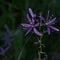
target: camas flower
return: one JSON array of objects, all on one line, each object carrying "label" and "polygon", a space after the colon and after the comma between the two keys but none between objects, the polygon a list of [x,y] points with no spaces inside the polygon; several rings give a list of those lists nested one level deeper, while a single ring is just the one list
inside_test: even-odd
[{"label": "camas flower", "polygon": [[[5,54],[11,47],[12,43],[14,39],[11,37],[14,37],[10,35],[11,32],[8,26],[6,25],[4,25],[4,27],[6,30],[6,31],[3,36],[2,35],[1,41],[5,43],[4,44],[3,46],[0,46],[0,54],[1,56],[5,55]],[[18,34],[19,33],[19,29],[17,29],[17,31],[13,34],[14,36]]]},{"label": "camas flower", "polygon": [[30,13],[32,17],[31,20],[28,13],[27,16],[27,17],[29,24],[23,23],[21,24],[23,27],[28,29],[28,30],[25,35],[28,35],[32,30],[36,35],[41,36],[42,36],[42,33],[38,32],[39,31],[35,28],[39,26],[39,23],[35,23],[34,17],[37,15],[33,14],[32,10],[33,9],[29,8],[29,13]]},{"label": "camas flower", "polygon": [[5,54],[9,49],[11,46],[13,40],[10,35],[9,33],[10,31],[7,25],[5,25],[5,29],[6,27],[7,32],[5,32],[1,39],[2,42],[4,42],[4,46],[0,46],[0,55],[3,55],[1,56],[5,55]]},{"label": "camas flower", "polygon": [[50,34],[50,29],[52,29],[56,31],[59,31],[59,29],[51,25],[55,24],[55,22],[56,18],[52,18],[52,15],[49,19],[49,10],[46,18],[46,20],[42,15],[41,13],[39,17],[43,22],[45,23],[41,25],[43,25],[48,28],[47,29],[48,34]]},{"label": "camas flower", "polygon": [[2,46],[4,47],[0,46],[0,55],[5,55],[5,54],[11,46],[11,44],[13,40],[9,35],[8,33],[4,33],[4,35],[1,39],[2,42],[4,42],[4,46]]}]

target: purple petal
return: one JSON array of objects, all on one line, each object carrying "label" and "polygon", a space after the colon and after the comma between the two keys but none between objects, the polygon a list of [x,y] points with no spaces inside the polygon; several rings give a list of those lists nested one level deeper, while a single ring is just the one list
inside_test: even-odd
[{"label": "purple petal", "polygon": [[8,33],[10,33],[10,31],[9,27],[5,24],[4,26]]},{"label": "purple petal", "polygon": [[31,22],[31,18],[30,20],[29,14],[27,14],[27,18],[29,22],[30,24]]},{"label": "purple petal", "polygon": [[13,41],[13,40],[10,36],[10,35],[6,33],[5,33],[3,38],[2,36],[2,40],[6,42],[7,43],[9,43]]},{"label": "purple petal", "polygon": [[30,31],[31,33],[32,28],[28,28],[30,29],[26,32],[25,36],[29,34]]},{"label": "purple petal", "polygon": [[4,55],[4,49],[0,47],[0,55]]},{"label": "purple petal", "polygon": [[32,17],[32,25],[33,23],[34,25],[35,21]]},{"label": "purple petal", "polygon": [[29,24],[23,24],[25,23],[21,24],[23,27],[28,28],[32,26]]},{"label": "purple petal", "polygon": [[44,21],[45,21],[44,16],[43,18],[42,14],[41,12],[39,18]]},{"label": "purple petal", "polygon": [[48,10],[47,19],[46,17],[46,22],[48,22],[49,15],[49,11]]},{"label": "purple petal", "polygon": [[53,23],[55,23],[53,22],[57,19],[55,18],[54,18],[46,24],[51,25]]},{"label": "purple petal", "polygon": [[9,44],[5,49],[4,48],[5,52],[7,52],[11,46],[11,44]]},{"label": "purple petal", "polygon": [[50,28],[47,28],[47,31],[50,36]]},{"label": "purple petal", "polygon": [[30,7],[29,10],[29,12],[33,18],[36,17],[36,13],[35,15]]},{"label": "purple petal", "polygon": [[49,26],[50,28],[56,31],[58,31],[60,30],[52,26]]},{"label": "purple petal", "polygon": [[37,23],[36,22],[35,27],[39,26],[39,23]]},{"label": "purple petal", "polygon": [[36,28],[33,28],[35,34],[39,36],[42,36],[42,33],[38,32]]}]

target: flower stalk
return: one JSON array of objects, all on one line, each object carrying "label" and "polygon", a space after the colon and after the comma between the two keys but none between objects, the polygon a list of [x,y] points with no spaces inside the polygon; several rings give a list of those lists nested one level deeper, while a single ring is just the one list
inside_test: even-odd
[{"label": "flower stalk", "polygon": [[39,48],[38,52],[39,58],[38,60],[41,60],[41,53],[43,52],[42,49],[42,37],[44,36],[41,36],[38,41],[39,41]]}]

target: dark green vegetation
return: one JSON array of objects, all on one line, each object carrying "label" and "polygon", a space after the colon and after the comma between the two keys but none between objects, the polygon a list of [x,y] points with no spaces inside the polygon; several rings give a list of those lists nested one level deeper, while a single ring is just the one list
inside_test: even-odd
[{"label": "dark green vegetation", "polygon": [[[5,32],[4,26],[6,23],[9,27],[11,31],[11,35],[12,34],[16,31],[17,27],[18,27],[20,31],[19,34],[13,37],[14,39],[13,44],[12,42],[12,47],[6,52],[5,56],[0,56],[0,60],[4,60],[2,59],[7,60],[18,60],[19,55],[20,53],[20,59],[23,60],[34,60],[35,57],[37,57],[37,50],[39,48],[35,45],[34,44],[35,41],[37,41],[37,37],[33,34],[31,34],[26,37],[24,35],[25,33],[23,32],[25,32],[20,25],[22,22],[26,22],[27,21],[26,18],[26,14],[28,13],[28,9],[29,7],[32,8],[35,13],[39,14],[41,10],[41,12],[43,12],[45,18],[48,10],[50,10],[51,13],[49,13],[55,15],[53,16],[57,18],[57,22],[58,23],[54,24],[60,28],[59,25],[60,27],[60,0],[0,0],[0,38],[2,36],[3,32]],[[42,40],[42,41],[46,47],[45,46],[43,50],[48,54],[48,60],[53,60],[53,57],[55,53],[60,53],[60,32],[55,32],[53,31],[49,37],[48,34],[45,34],[45,35]],[[1,41],[0,43],[1,45]]]}]

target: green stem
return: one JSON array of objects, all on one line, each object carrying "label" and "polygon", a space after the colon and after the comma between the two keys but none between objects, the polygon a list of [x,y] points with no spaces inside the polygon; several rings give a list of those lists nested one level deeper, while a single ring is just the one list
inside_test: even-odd
[{"label": "green stem", "polygon": [[[42,40],[43,36],[41,36],[38,40],[39,44],[39,48],[38,52],[39,58],[38,60],[41,60],[41,56],[42,48]],[[39,31],[41,28],[42,27],[39,27]],[[40,22],[42,25],[42,20]]]},{"label": "green stem", "polygon": [[41,56],[42,50],[42,37],[44,36],[42,36],[38,39],[39,43],[39,48],[38,52],[39,58],[38,60],[41,60]]},{"label": "green stem", "polygon": [[39,51],[38,50],[39,59],[37,60],[41,60],[40,56],[41,58],[41,56]]}]

